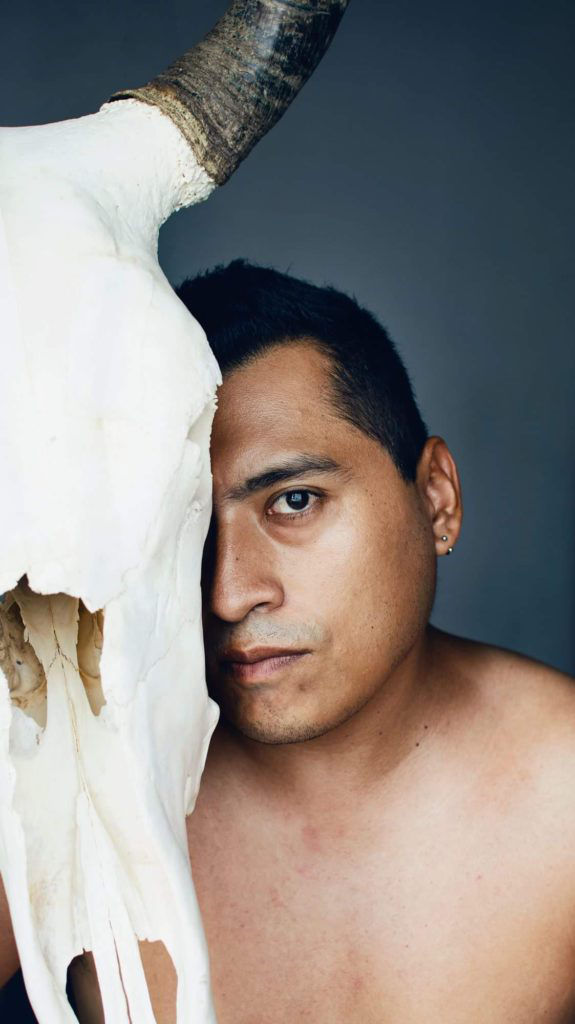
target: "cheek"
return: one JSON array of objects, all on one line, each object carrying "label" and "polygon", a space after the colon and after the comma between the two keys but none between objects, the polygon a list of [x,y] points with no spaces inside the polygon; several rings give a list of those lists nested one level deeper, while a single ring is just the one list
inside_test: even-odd
[{"label": "cheek", "polygon": [[372,501],[368,495],[322,530],[297,553],[292,549],[286,562],[285,591],[286,607],[297,617],[322,623],[331,638],[332,650],[342,662],[358,659],[358,666],[374,657],[392,659],[412,642],[429,617],[433,589],[434,553],[430,547],[428,525],[417,509],[409,504],[396,504]]},{"label": "cheek", "polygon": [[353,601],[362,588],[369,560],[365,558],[365,538],[371,532],[368,525],[350,510],[344,514],[334,514],[314,524],[308,534],[302,537],[302,542],[285,550],[282,559],[281,575],[286,597],[286,603],[296,605],[302,602],[310,607],[323,608],[345,605]]},{"label": "cheek", "polygon": [[282,558],[281,575],[285,598],[284,609],[291,617],[321,622],[329,632],[336,646],[343,630],[347,634],[352,623],[354,628],[364,619],[372,619],[374,609],[382,610],[382,594],[387,593],[394,570],[386,566],[387,537],[379,519],[367,514],[366,503],[357,502],[329,520],[318,524],[303,543],[286,550]]}]

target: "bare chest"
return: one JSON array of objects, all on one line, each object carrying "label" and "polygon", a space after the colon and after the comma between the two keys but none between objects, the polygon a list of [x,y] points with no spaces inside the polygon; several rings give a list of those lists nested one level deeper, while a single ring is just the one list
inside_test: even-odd
[{"label": "bare chest", "polygon": [[[575,966],[570,945],[570,916],[545,851],[524,829],[520,843],[513,840],[509,822],[487,829],[487,823],[433,821],[429,816],[418,824],[380,830],[376,822],[358,844],[357,833],[336,826],[321,830],[310,824],[299,826],[204,808],[189,820],[189,844],[194,879],[207,937],[218,1024],[290,1024],[299,1019],[321,1024],[528,1024],[573,1024]],[[158,1024],[175,1024],[175,975],[162,949],[143,943],[142,953]],[[87,974],[79,987],[81,1022],[100,1024]]]},{"label": "bare chest", "polygon": [[478,1024],[564,1024],[571,1021],[570,1008],[575,974],[561,907],[549,895],[548,876],[527,867],[493,836],[488,844],[465,828],[446,841],[443,834],[423,828],[410,835],[372,836],[363,848],[338,828],[323,834],[309,826],[278,835],[256,824],[227,837],[201,820],[190,831],[190,848],[195,882],[210,949],[213,988],[219,1024],[290,1024],[298,1018],[320,1024],[457,1024],[472,1020]]}]

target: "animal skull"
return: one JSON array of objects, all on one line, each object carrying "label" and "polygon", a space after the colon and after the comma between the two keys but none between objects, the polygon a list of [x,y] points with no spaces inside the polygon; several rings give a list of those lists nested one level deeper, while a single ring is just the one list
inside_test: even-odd
[{"label": "animal skull", "polygon": [[41,1024],[76,1020],[65,995],[67,965],[82,949],[93,951],[107,1021],[144,1024],[155,1021],[138,951],[138,939],[162,940],[178,973],[177,1024],[214,1022],[206,947],[189,869],[184,815],[193,809],[209,741],[218,713],[205,688],[201,625],[200,562],[211,509],[209,442],[219,371],[202,330],[175,296],[156,261],[158,227],[175,209],[205,199],[282,113],[328,47],[348,0],[237,0],[206,40],[146,87],[117,95],[96,114],[63,123],[0,131],[0,306],[2,318],[2,374],[0,378],[0,674],[0,865],[30,999]]}]

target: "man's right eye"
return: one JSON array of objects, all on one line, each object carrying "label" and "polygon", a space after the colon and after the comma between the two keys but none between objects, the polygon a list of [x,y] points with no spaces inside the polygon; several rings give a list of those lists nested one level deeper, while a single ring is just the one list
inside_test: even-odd
[{"label": "man's right eye", "polygon": [[310,513],[321,500],[321,495],[307,489],[298,488],[294,488],[277,496],[268,507],[267,513],[271,518],[280,517],[284,519],[292,519],[300,517]]}]

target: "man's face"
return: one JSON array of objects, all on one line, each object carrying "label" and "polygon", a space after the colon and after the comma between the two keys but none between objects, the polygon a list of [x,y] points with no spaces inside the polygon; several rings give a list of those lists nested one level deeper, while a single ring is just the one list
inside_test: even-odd
[{"label": "man's face", "polygon": [[298,342],[275,347],[251,363],[229,373],[221,387],[212,438],[214,513],[204,564],[205,635],[208,684],[225,717],[244,734],[261,742],[278,743],[310,739],[337,727],[361,708],[382,686],[425,628],[431,609],[435,584],[435,551],[431,525],[417,486],[404,482],[384,448],[342,419],[332,404],[327,357],[310,344]]}]

